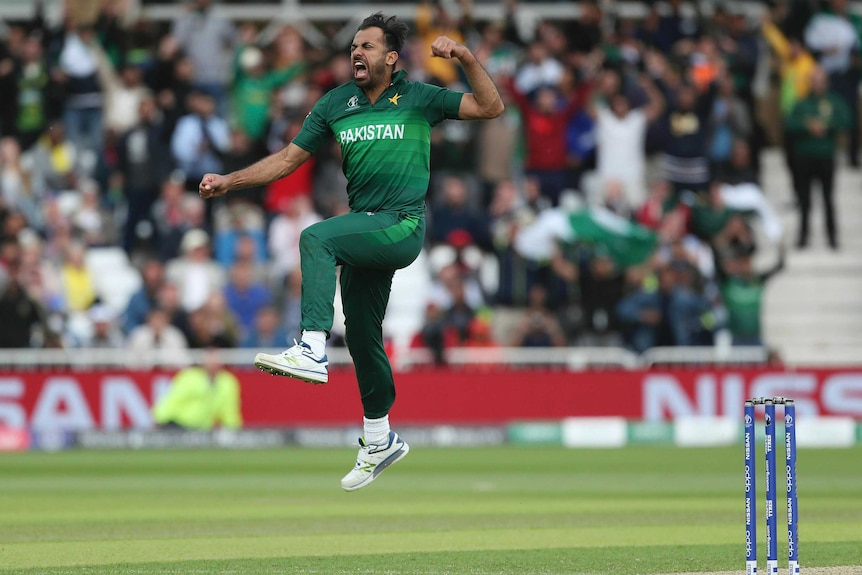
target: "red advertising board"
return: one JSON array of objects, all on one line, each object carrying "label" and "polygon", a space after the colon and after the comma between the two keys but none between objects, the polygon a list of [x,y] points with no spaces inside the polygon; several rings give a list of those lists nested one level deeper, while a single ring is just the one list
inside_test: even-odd
[{"label": "red advertising board", "polygon": [[[743,399],[756,396],[782,396],[795,398],[799,415],[848,415],[862,421],[862,369],[832,370],[714,370],[573,372],[542,370],[429,370],[396,374],[398,397],[391,417],[403,424],[478,423],[502,423],[515,420],[556,419],[572,416],[620,416],[632,419],[661,420],[687,415],[741,415]],[[138,372],[68,372],[0,374],[0,428],[87,429],[147,428],[152,425],[150,411],[153,402],[170,384],[170,373]],[[360,424],[362,414],[356,381],[350,370],[333,371],[328,385],[316,386],[252,371],[237,371],[242,387],[242,410],[247,427]]]}]

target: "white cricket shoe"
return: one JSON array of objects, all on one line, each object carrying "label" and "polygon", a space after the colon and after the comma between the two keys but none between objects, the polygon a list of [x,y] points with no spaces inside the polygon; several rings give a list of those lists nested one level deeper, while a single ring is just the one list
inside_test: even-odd
[{"label": "white cricket shoe", "polygon": [[326,355],[321,358],[316,358],[308,344],[294,340],[295,345],[276,355],[259,353],[255,356],[254,365],[262,371],[275,375],[289,377],[316,384],[325,384],[328,380],[328,359]]},{"label": "white cricket shoe", "polygon": [[387,444],[366,444],[363,438],[359,438],[359,450],[355,467],[341,481],[342,488],[347,491],[355,491],[370,483],[389,466],[406,456],[409,451],[409,445],[394,432],[390,432]]}]

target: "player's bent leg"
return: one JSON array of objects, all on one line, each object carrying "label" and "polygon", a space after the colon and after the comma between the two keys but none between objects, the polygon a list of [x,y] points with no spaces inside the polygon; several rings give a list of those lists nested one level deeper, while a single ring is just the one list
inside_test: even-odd
[{"label": "player's bent leg", "polygon": [[406,456],[409,451],[409,445],[392,430],[385,444],[366,444],[362,438],[359,439],[359,450],[354,468],[342,478],[341,483],[342,488],[347,491],[355,491],[367,485],[373,481],[386,469]]},{"label": "player's bent leg", "polygon": [[254,365],[262,371],[275,375],[288,377],[316,384],[325,384],[328,380],[328,359],[325,354],[320,358],[316,357],[306,343],[302,342],[296,344],[279,354],[258,353],[254,360]]}]

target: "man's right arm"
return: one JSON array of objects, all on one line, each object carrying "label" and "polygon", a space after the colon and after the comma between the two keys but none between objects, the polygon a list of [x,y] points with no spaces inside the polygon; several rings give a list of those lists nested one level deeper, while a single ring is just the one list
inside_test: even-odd
[{"label": "man's right arm", "polygon": [[311,153],[291,142],[283,149],[241,170],[225,175],[205,174],[199,186],[199,195],[205,199],[225,194],[230,190],[250,187],[263,186],[285,177],[292,173],[301,165],[311,157]]}]

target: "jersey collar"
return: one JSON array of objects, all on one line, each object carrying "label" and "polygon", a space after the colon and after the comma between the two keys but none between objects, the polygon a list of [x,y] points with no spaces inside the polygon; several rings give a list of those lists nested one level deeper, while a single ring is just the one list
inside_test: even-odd
[{"label": "jersey collar", "polygon": [[[406,83],[408,74],[406,70],[402,69],[393,73],[392,80],[389,86],[384,90],[384,94],[393,87]],[[368,103],[367,97],[362,89],[354,84],[355,94],[360,98],[361,101]]]}]

